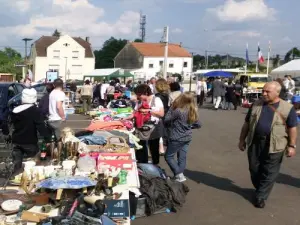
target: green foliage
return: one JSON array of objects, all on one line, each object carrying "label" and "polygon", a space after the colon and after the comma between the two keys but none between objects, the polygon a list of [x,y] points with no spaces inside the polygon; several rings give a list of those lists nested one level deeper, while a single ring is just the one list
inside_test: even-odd
[{"label": "green foliage", "polygon": [[144,40],[138,38],[133,41],[136,42],[142,43],[143,41]]},{"label": "green foliage", "polygon": [[22,60],[21,54],[15,50],[11,48],[5,48],[4,50],[0,50],[0,72],[5,73],[9,73],[16,74],[20,72],[21,68],[15,67],[15,64],[20,63]]},{"label": "green foliage", "polygon": [[52,35],[52,36],[56,37],[60,37],[61,36],[61,32],[60,32],[56,29]]},{"label": "green foliage", "polygon": [[295,47],[293,48],[286,53],[285,58],[284,57],[285,62],[288,62],[296,58],[299,58],[300,56],[300,50],[297,48]]},{"label": "green foliage", "polygon": [[103,46],[101,50],[95,50],[94,52],[96,63],[95,67],[97,68],[95,69],[106,68],[113,68],[114,66],[114,59],[117,54],[122,50],[127,43],[127,40],[123,39],[116,39],[113,37],[111,37],[111,38],[104,42]]}]

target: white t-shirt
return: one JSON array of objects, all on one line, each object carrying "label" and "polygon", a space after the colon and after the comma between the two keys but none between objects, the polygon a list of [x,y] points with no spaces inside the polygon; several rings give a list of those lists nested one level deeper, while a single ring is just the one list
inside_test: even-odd
[{"label": "white t-shirt", "polygon": [[[148,101],[148,103],[151,107],[152,100],[154,96],[155,98],[154,101],[154,106],[152,107],[151,108],[152,111],[157,112],[161,110],[159,109],[164,109],[164,106],[162,101],[159,97],[155,97],[156,96],[152,95],[152,97],[149,103]],[[155,122],[159,122],[159,118],[155,116],[151,115],[151,121]],[[136,103],[135,110],[137,110],[141,107],[141,103],[140,101],[137,105]]]},{"label": "white t-shirt", "polygon": [[58,121],[63,119],[59,116],[57,106],[57,102],[63,102],[63,108],[65,112],[65,103],[64,105],[65,99],[65,93],[63,91],[59,90],[54,90],[50,93],[49,100],[49,121]]}]

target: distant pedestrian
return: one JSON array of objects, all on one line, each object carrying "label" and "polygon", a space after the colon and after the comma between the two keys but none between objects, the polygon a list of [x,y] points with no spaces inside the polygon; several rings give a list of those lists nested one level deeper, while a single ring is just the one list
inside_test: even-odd
[{"label": "distant pedestrian", "polygon": [[218,77],[213,81],[212,86],[212,88],[213,102],[215,110],[218,110],[219,108],[219,106],[222,100],[222,96],[225,96],[225,86],[223,82],[222,82],[220,77]]},{"label": "distant pedestrian", "polygon": [[81,93],[81,98],[83,102],[83,108],[85,113],[87,113],[91,108],[91,104],[93,96],[93,86],[91,85],[89,80],[86,80],[85,83],[82,88]]},{"label": "distant pedestrian", "polygon": [[197,96],[197,102],[198,106],[202,106],[206,95],[207,93],[207,85],[205,79],[206,78],[203,78],[197,82],[196,90]]}]

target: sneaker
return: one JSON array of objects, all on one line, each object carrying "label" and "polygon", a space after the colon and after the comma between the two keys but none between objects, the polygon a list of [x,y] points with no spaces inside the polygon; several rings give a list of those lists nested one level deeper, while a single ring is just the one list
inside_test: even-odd
[{"label": "sneaker", "polygon": [[175,180],[179,182],[183,182],[186,181],[186,178],[183,173],[179,173],[181,174],[177,174],[175,177]]}]

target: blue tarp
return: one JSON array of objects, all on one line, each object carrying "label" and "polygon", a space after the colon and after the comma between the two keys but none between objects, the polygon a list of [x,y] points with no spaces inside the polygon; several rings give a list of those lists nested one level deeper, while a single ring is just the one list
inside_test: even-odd
[{"label": "blue tarp", "polygon": [[228,77],[226,78],[230,77],[234,77],[233,76],[231,73],[222,71],[213,71],[203,74],[203,76],[208,77]]}]

